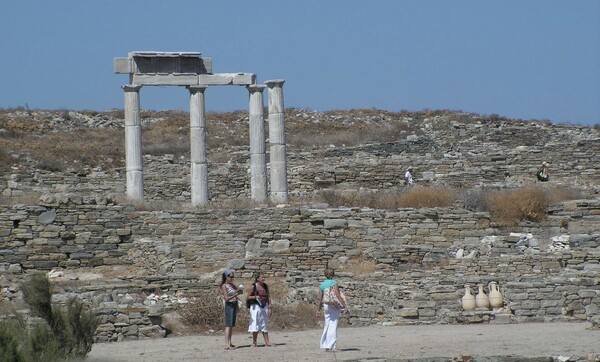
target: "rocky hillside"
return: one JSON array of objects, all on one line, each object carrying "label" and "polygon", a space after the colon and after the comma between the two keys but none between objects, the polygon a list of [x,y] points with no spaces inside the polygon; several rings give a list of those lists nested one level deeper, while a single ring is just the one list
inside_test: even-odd
[{"label": "rocky hillside", "polygon": [[[593,197],[599,193],[600,175],[597,165],[600,152],[600,128],[550,123],[546,121],[524,121],[452,111],[395,112],[365,109],[323,112],[289,108],[285,114],[288,149],[288,171],[290,195],[302,197],[324,188],[349,189],[390,189],[400,187],[402,175],[408,165],[414,165],[417,183],[465,188],[480,187],[514,187],[535,182],[533,174],[542,161],[551,162],[551,182],[583,190],[584,194]],[[3,110],[0,114],[0,189],[5,199],[47,192],[124,193],[124,129],[123,112]],[[142,111],[145,184],[147,199],[186,201],[189,197],[189,115],[183,112],[168,111],[162,112]],[[244,110],[227,113],[208,113],[207,118],[207,132],[210,192],[213,199],[226,199],[248,197],[248,114]]]}]

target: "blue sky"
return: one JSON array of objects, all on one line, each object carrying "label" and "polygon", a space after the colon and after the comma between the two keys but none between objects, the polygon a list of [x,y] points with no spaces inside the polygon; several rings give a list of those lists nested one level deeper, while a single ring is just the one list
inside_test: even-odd
[{"label": "blue sky", "polygon": [[[192,1],[170,0],[88,1],[4,0],[0,7],[0,108],[27,106],[33,109],[83,109],[100,111],[123,107],[122,85],[127,83],[127,75],[113,74],[113,57],[126,57],[128,52],[142,50],[199,52],[213,59],[213,72],[254,72],[260,82],[271,79],[284,79],[285,106],[325,111],[334,109],[373,108],[391,110],[451,109],[523,119],[543,119],[580,124],[600,124],[600,1],[512,0],[493,1],[433,0],[406,1],[396,0],[312,0],[296,1],[264,0]],[[184,87],[144,87],[141,92],[141,108],[154,110],[189,109],[188,92]],[[243,87],[210,87],[206,93],[207,111],[228,111],[248,109],[248,93]]]}]

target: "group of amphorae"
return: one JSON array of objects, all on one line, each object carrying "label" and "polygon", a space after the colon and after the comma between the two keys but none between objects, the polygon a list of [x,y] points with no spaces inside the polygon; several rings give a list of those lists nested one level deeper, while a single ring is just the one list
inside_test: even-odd
[{"label": "group of amphorae", "polygon": [[490,282],[488,286],[489,292],[489,296],[485,293],[483,285],[478,285],[478,294],[474,296],[470,285],[465,285],[465,294],[462,298],[462,307],[464,311],[471,311],[477,308],[483,309],[496,308],[501,308],[504,304],[502,295],[496,282]]}]

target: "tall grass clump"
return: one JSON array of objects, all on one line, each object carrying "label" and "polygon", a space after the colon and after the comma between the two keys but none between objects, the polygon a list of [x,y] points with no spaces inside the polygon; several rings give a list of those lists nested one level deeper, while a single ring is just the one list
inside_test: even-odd
[{"label": "tall grass clump", "polygon": [[456,199],[456,193],[453,189],[433,187],[412,187],[399,196],[399,205],[402,207],[416,208],[431,207],[447,207],[452,205]]},{"label": "tall grass clump", "polygon": [[410,208],[435,207],[447,207],[452,205],[456,198],[456,193],[453,189],[430,187],[412,187],[403,189],[383,191],[371,190],[367,191],[345,190],[322,190],[317,195],[319,200],[326,203],[332,207],[367,207],[379,209],[395,209],[403,207]]},{"label": "tall grass clump", "polygon": [[[221,297],[211,293],[207,294],[202,294],[190,299],[188,303],[177,305],[177,310],[184,324],[191,327],[199,332],[211,330],[219,330],[223,328],[224,318],[224,310],[223,301]],[[241,321],[236,320],[236,324],[241,324]]]},{"label": "tall grass clump", "polygon": [[[186,304],[181,304],[177,306],[177,311],[181,317],[181,322],[197,332],[216,331],[223,330],[224,326],[224,309],[222,299],[214,297],[216,295],[203,296],[201,295],[192,299]],[[274,302],[271,307],[274,311],[272,317],[269,318],[269,327],[273,330],[300,330],[313,328],[318,326],[317,322],[314,317],[314,305],[305,302],[290,304],[291,305]],[[241,302],[236,321],[237,325],[247,325],[249,321],[248,310],[245,305],[245,294],[239,297]]]},{"label": "tall grass clump", "polygon": [[28,282],[23,283],[22,288],[25,301],[30,307],[33,313],[44,321],[36,322],[31,329],[27,328],[27,324],[18,318],[7,320],[0,323],[0,351],[0,361],[57,361],[78,358],[83,358],[92,350],[93,338],[98,322],[96,317],[80,300],[73,298],[68,301],[65,307],[52,303],[51,284],[45,275],[36,275]]},{"label": "tall grass clump", "polygon": [[[269,328],[273,330],[300,330],[313,328],[318,326],[318,322],[314,317],[314,305],[306,302],[295,303],[291,304],[287,303],[289,288],[284,279],[273,277],[268,280],[269,290],[273,314],[269,319]],[[176,310],[180,317],[183,324],[196,332],[217,331],[224,329],[224,312],[223,299],[217,292],[204,293],[188,298],[189,302],[177,305]],[[246,305],[246,293],[239,296],[240,306],[236,320],[237,325],[246,325],[249,321],[249,311]],[[240,278],[238,282],[242,281],[249,289],[254,280]]]},{"label": "tall grass clump", "polygon": [[521,221],[541,222],[547,218],[547,209],[550,203],[550,199],[546,191],[542,188],[530,187],[508,191],[506,190],[491,192],[488,196],[488,208],[491,216],[494,221],[502,225],[515,225]]},{"label": "tall grass clump", "polygon": [[578,199],[582,196],[580,190],[562,187],[533,186],[512,190],[507,190],[490,192],[487,196],[487,207],[493,221],[505,226],[515,225],[521,221],[527,221],[538,222],[546,220],[548,215],[547,210],[549,205],[568,200]]},{"label": "tall grass clump", "polygon": [[381,209],[394,209],[398,207],[398,191],[378,191],[372,190],[366,191],[358,190],[321,190],[316,195],[318,201],[326,203],[332,207],[367,207]]}]

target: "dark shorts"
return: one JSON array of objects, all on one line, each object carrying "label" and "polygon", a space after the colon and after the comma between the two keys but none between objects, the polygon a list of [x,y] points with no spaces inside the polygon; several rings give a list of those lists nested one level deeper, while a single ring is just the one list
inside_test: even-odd
[{"label": "dark shorts", "polygon": [[238,306],[237,300],[236,302],[226,302],[225,305],[225,327],[234,327],[235,325]]}]

